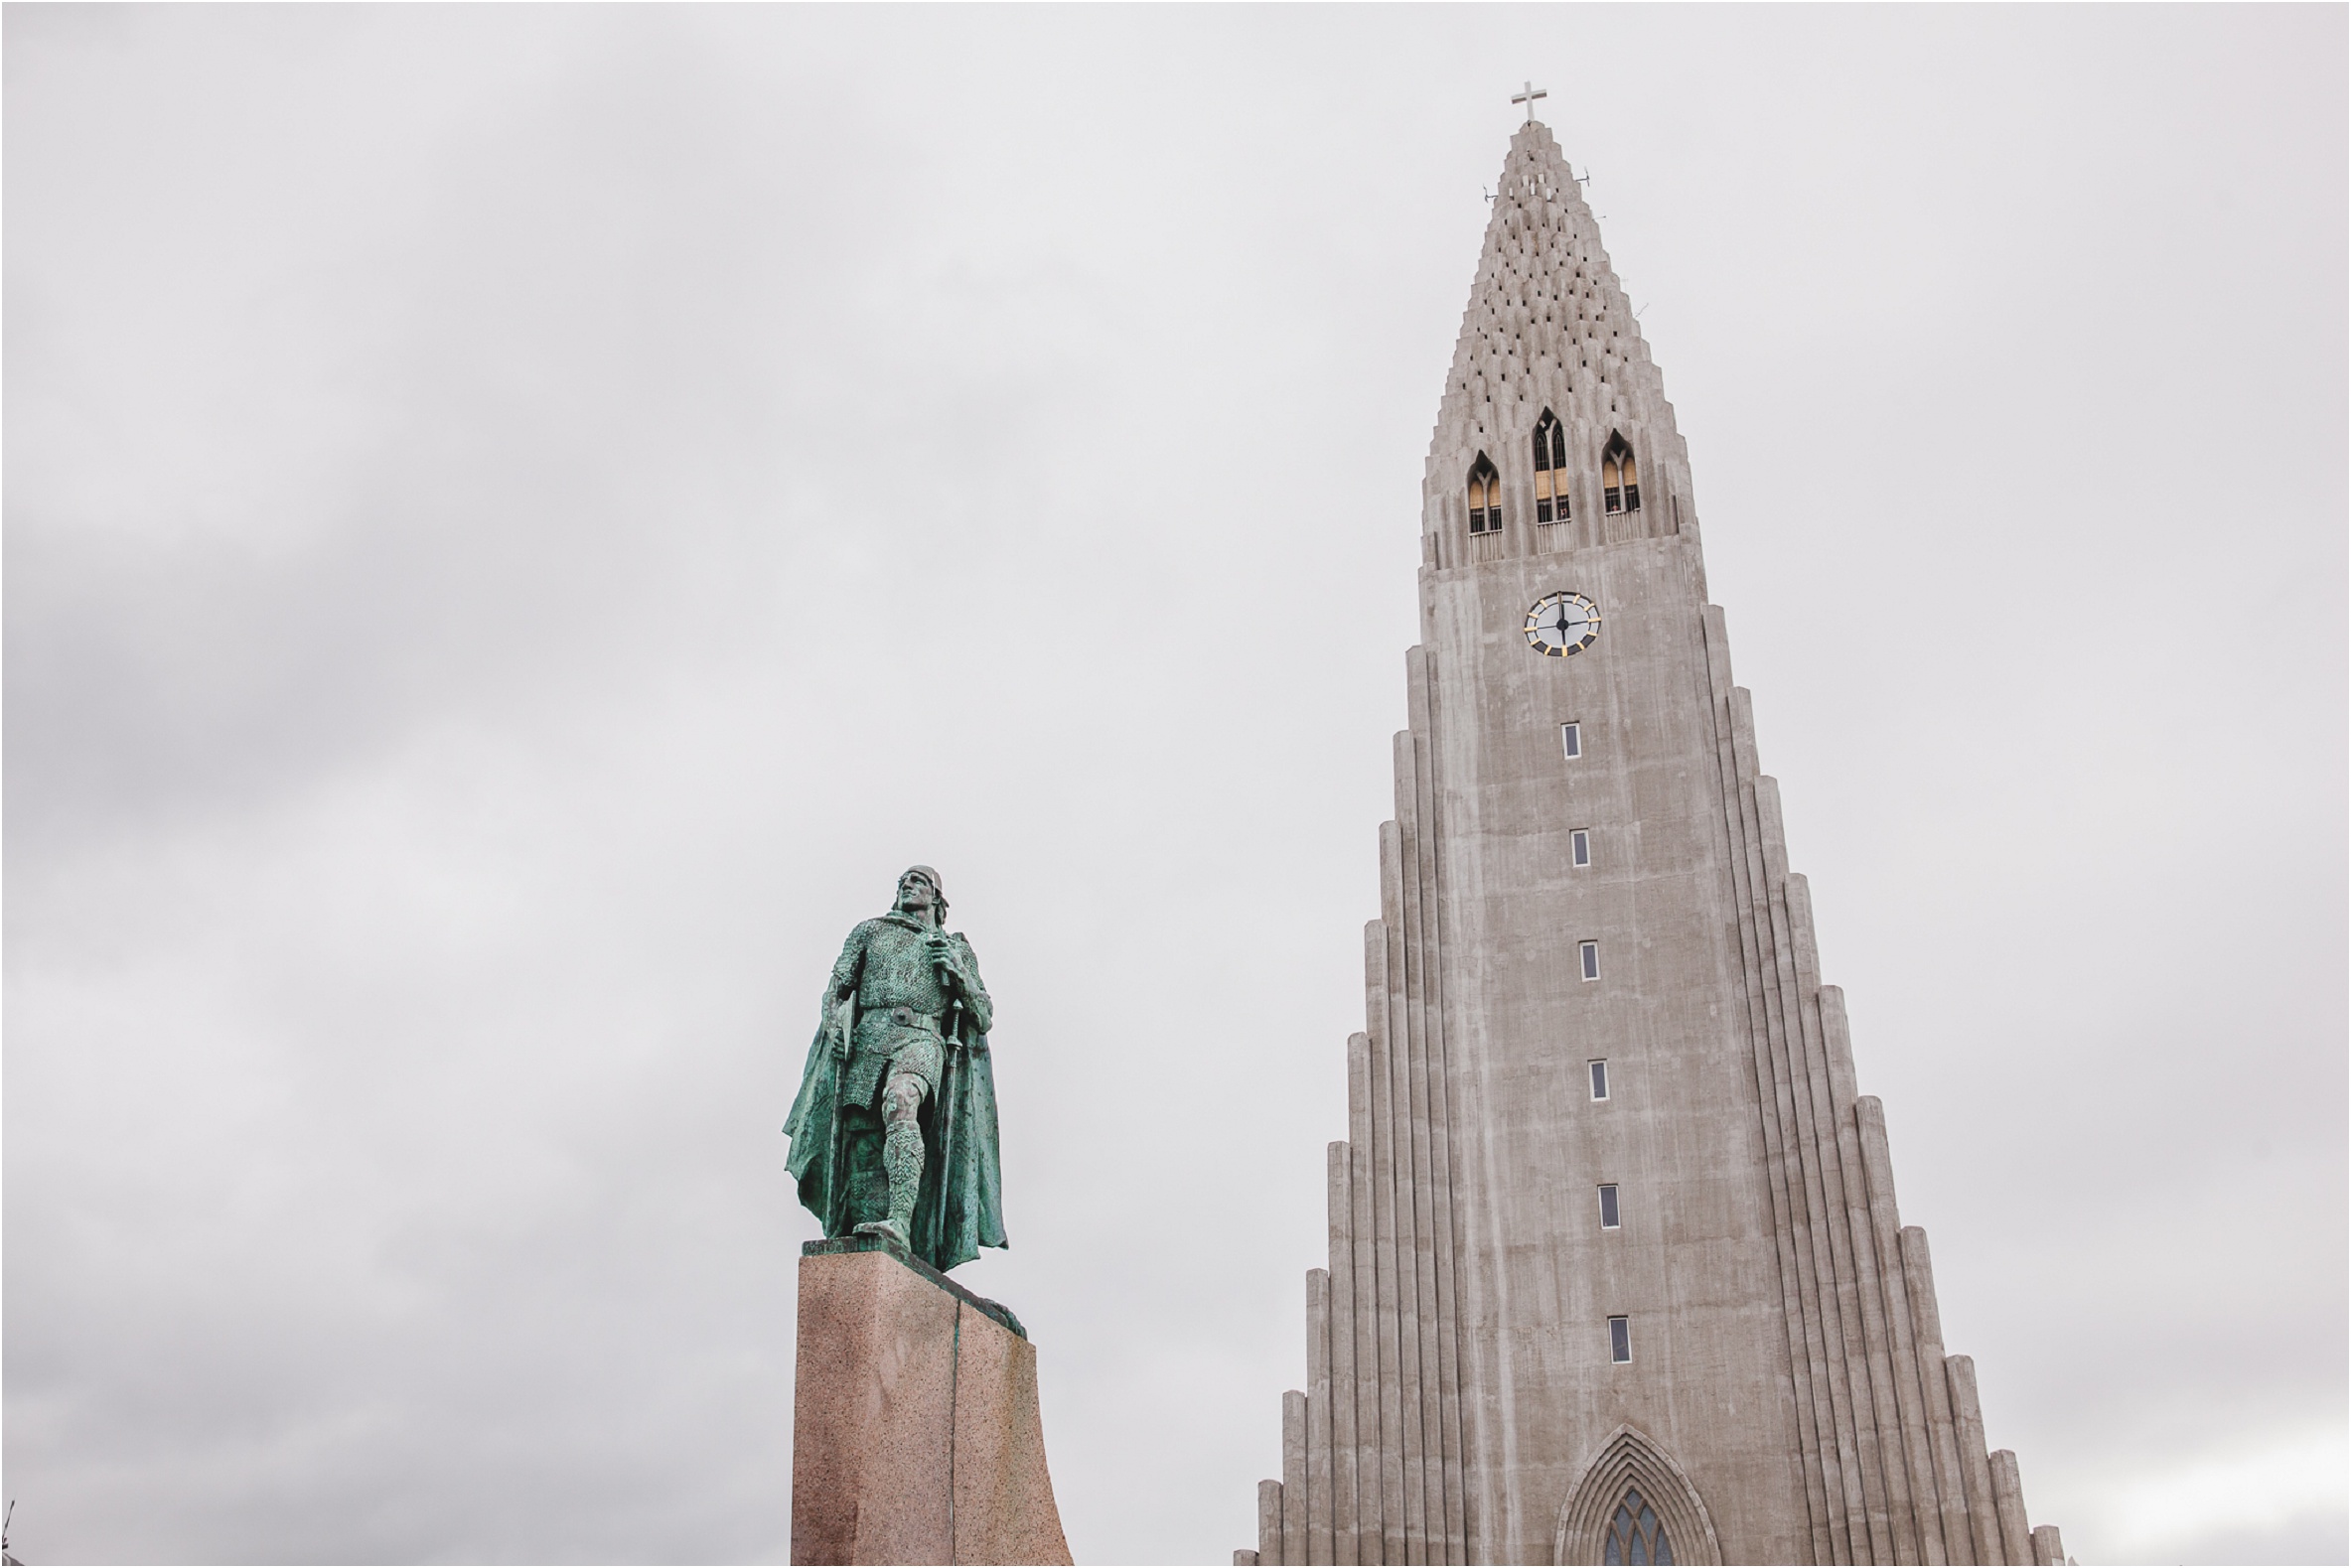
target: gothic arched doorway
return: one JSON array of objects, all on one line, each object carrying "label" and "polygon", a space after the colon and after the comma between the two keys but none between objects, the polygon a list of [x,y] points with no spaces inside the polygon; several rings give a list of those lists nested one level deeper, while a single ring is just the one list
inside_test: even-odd
[{"label": "gothic arched doorway", "polygon": [[1682,1469],[1652,1441],[1631,1426],[1621,1426],[1602,1445],[1561,1507],[1554,1533],[1553,1562],[1563,1564],[1715,1565],[1722,1561],[1713,1526],[1701,1500]]}]

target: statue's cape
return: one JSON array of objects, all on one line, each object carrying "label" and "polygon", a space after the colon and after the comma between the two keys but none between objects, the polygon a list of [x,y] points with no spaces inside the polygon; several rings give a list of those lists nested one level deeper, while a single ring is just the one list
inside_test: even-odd
[{"label": "statue's cape", "polygon": [[[910,1239],[912,1252],[943,1272],[976,1257],[980,1246],[1008,1247],[1002,1220],[998,1122],[987,1037],[972,1030],[966,1018],[946,1050],[940,1084],[924,1111],[925,1171]],[[841,1207],[846,1201],[838,1124],[838,1087],[842,1066],[829,1051],[822,1021],[808,1056],[801,1087],[783,1130],[791,1141],[788,1165],[804,1205],[824,1222],[828,1236],[843,1231]],[[854,1034],[854,1000],[845,1005],[843,1024]]]}]

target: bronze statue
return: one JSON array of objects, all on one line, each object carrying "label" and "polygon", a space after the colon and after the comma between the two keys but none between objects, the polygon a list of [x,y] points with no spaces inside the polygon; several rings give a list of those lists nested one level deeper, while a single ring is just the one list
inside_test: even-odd
[{"label": "bronze statue", "polygon": [[948,906],[937,871],[916,865],[899,880],[896,908],[853,928],[827,983],[819,1026],[785,1132],[792,1141],[788,1164],[804,1204],[823,1221],[826,1236],[879,1235],[943,1271],[975,1257],[979,1246],[1007,1246],[1001,1218],[997,1121],[987,1039],[993,1011],[968,940],[942,927]]}]

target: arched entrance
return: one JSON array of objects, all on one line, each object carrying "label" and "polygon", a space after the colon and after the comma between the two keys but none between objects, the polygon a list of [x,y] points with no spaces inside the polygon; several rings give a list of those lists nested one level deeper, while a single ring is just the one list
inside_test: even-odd
[{"label": "arched entrance", "polygon": [[1603,1443],[1562,1505],[1554,1533],[1553,1562],[1563,1564],[1646,1564],[1714,1565],[1723,1561],[1712,1523],[1695,1490],[1680,1467],[1642,1432],[1622,1425]]}]

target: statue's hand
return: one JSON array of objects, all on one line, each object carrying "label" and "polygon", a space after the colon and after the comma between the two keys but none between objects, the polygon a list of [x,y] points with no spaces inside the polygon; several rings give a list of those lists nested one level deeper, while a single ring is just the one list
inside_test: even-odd
[{"label": "statue's hand", "polygon": [[845,1061],[848,1055],[848,1036],[837,1021],[827,1025],[825,1037],[829,1053],[835,1061]]},{"label": "statue's hand", "polygon": [[947,934],[933,929],[925,934],[926,956],[935,969],[941,972],[952,984],[960,986],[961,978],[955,949]]}]

